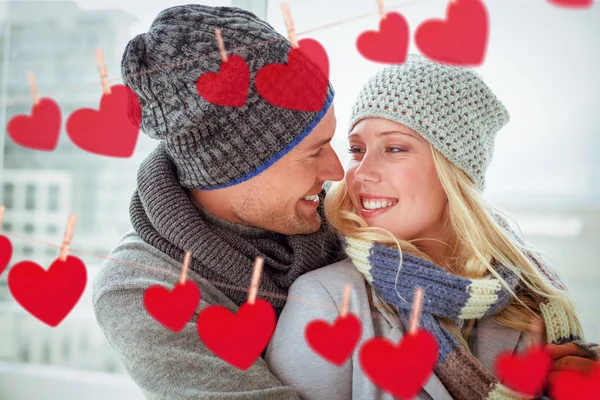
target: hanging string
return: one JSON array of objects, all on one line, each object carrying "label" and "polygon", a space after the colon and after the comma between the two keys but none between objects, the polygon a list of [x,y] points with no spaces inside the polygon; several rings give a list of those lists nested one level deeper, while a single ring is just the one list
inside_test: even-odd
[{"label": "hanging string", "polygon": [[[106,84],[123,82],[123,78],[130,78],[149,75],[158,72],[168,71],[174,68],[183,66],[214,57],[214,52],[195,58],[190,58],[186,60],[164,65],[160,67],[147,70],[141,73],[132,74],[116,77],[106,78]],[[312,33],[322,31],[327,29],[374,16],[379,16],[379,10],[374,11],[339,20],[300,32],[296,32],[296,36],[303,36]],[[55,95],[59,93],[71,93],[88,89],[91,87],[97,87],[97,82],[89,83],[69,86],[51,91],[47,95]],[[265,46],[278,41],[277,39],[272,39],[259,42],[252,45],[228,49],[229,53],[237,52],[241,50]],[[24,95],[7,98],[6,105],[13,105],[30,103],[31,99],[31,95]],[[432,0],[412,0],[410,1],[388,5],[386,2],[386,10],[400,9],[412,5]],[[216,52],[219,56],[221,52]]]},{"label": "hanging string", "polygon": [[[172,271],[149,265],[96,254],[78,250],[70,246],[69,253],[79,256],[85,256],[95,258],[104,261],[108,261],[144,270],[155,274],[168,275],[175,281],[181,281],[181,271]],[[283,295],[276,293],[256,290],[256,294],[266,298],[279,299],[289,302],[294,302],[304,304],[311,307],[316,307],[322,309],[328,309],[337,310],[337,307],[328,302],[320,302],[312,300],[308,300],[303,297],[296,297]],[[60,250],[61,246],[54,243],[41,240],[11,232],[3,232],[2,234],[10,238],[14,237],[30,243],[34,243],[55,248]],[[210,280],[201,277],[196,281],[199,283],[207,283],[219,288],[223,288],[248,293],[248,286],[243,287],[224,283]],[[383,316],[377,312],[366,311],[361,315],[373,318],[383,318]]]}]

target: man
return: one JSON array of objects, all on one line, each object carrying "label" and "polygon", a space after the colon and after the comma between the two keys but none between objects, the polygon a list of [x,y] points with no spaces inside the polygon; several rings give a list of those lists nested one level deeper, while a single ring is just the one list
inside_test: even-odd
[{"label": "man", "polygon": [[[129,206],[134,231],[125,235],[94,281],[93,298],[97,320],[130,374],[149,399],[298,399],[292,388],[284,386],[273,376],[261,357],[246,371],[235,368],[215,355],[200,340],[196,326],[197,315],[210,305],[221,305],[234,312],[246,301],[255,257],[264,256],[264,266],[258,294],[273,305],[278,315],[283,307],[288,288],[296,278],[304,273],[344,258],[334,233],[324,220],[321,202],[324,196],[323,183],[343,179],[343,170],[330,144],[335,128],[332,87],[323,76],[314,76],[315,64],[305,58],[295,75],[306,97],[316,95],[315,79],[323,79],[327,93],[321,109],[316,111],[300,111],[271,104],[258,92],[254,82],[258,71],[265,65],[287,62],[291,43],[251,13],[234,8],[188,5],[169,8],[159,13],[148,32],[132,38],[123,54],[122,65],[123,80],[136,94],[141,104],[142,132],[162,141],[139,168],[137,189]],[[193,318],[182,331],[176,333],[162,326],[149,315],[143,304],[144,291],[155,284],[170,288],[177,285],[185,253],[188,249],[192,255],[188,279],[197,283],[201,291],[201,303]],[[220,71],[221,61],[214,29],[220,27],[228,54],[241,56],[248,64],[251,76],[247,99],[242,106],[223,106],[206,100],[196,86],[199,77],[207,73]]]}]

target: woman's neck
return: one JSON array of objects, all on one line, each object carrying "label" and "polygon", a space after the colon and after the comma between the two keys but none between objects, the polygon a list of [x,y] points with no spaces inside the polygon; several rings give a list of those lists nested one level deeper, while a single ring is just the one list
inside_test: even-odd
[{"label": "woman's neck", "polygon": [[451,232],[451,231],[447,225],[435,229],[436,233],[435,235],[423,236],[424,239],[415,242],[415,246],[427,256],[431,261],[450,272],[458,275],[462,275],[462,268],[459,268],[458,258],[458,243],[455,236]]}]

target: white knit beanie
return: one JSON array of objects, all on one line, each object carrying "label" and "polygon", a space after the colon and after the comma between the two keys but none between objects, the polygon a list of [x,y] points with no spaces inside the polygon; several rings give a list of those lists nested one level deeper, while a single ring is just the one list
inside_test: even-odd
[{"label": "white knit beanie", "polygon": [[468,174],[481,192],[485,189],[485,173],[492,157],[496,133],[509,121],[508,111],[474,70],[469,68],[452,66],[434,62],[420,55],[410,54],[404,64],[388,66],[377,73],[363,86],[352,110],[349,132],[360,120],[371,117],[381,117],[405,125],[418,133],[449,160]]}]

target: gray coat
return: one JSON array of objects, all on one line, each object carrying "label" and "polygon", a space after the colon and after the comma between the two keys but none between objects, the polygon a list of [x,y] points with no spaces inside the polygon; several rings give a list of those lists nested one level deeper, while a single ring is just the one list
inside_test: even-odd
[{"label": "gray coat", "polygon": [[[403,335],[403,326],[397,318],[389,317],[371,309],[368,301],[365,282],[362,274],[355,268],[349,258],[335,264],[309,272],[296,280],[290,289],[286,305],[281,315],[273,338],[267,350],[265,359],[271,370],[284,384],[293,386],[303,400],[316,399],[340,400],[345,399],[367,400],[376,399],[392,400],[393,397],[374,386],[362,371],[359,364],[358,353],[363,343],[373,337],[384,337],[397,344]],[[338,367],[324,360],[309,348],[304,337],[305,325],[316,319],[323,319],[332,322],[339,316],[338,310],[341,306],[344,288],[348,282],[352,285],[350,311],[358,316],[362,323],[362,336],[351,357],[343,366]],[[484,366],[493,371],[493,364],[497,354],[505,350],[522,351],[527,345],[526,336],[517,331],[500,325],[490,318],[478,321],[475,339],[471,350]],[[419,400],[446,400],[452,398],[437,376],[433,374],[418,397]]]},{"label": "gray coat", "polygon": [[211,305],[221,305],[236,313],[239,308],[216,287],[202,279],[191,269],[187,278],[198,283],[201,291],[201,302],[194,316],[181,332],[173,332],[156,322],[145,310],[143,300],[145,289],[156,284],[171,288],[178,282],[181,264],[143,241],[136,233],[132,232],[125,236],[102,267],[93,283],[93,302],[96,318],[105,335],[131,376],[149,400],[297,400],[298,396],[292,387],[283,385],[270,371],[264,360],[260,357],[247,371],[242,371],[226,363],[204,346],[197,333],[196,320],[199,313]]}]

